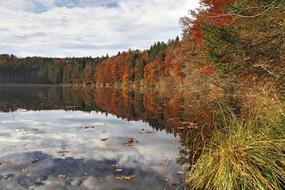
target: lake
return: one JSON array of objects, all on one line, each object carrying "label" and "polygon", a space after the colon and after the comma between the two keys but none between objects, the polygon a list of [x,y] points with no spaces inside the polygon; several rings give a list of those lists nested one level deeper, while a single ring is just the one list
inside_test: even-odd
[{"label": "lake", "polygon": [[207,136],[208,130],[203,128],[211,114],[212,107],[208,104],[202,104],[197,100],[202,98],[198,96],[189,97],[179,93],[159,93],[155,91],[140,92],[106,89],[97,89],[61,86],[11,86],[7,85],[0,88],[0,190],[45,189],[91,189],[141,189],[184,189],[185,173],[191,163],[191,159],[194,152],[199,152],[199,146]]}]

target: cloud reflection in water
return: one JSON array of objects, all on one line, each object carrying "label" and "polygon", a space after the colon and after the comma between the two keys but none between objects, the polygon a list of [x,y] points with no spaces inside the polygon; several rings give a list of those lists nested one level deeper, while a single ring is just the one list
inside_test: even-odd
[{"label": "cloud reflection in water", "polygon": [[[173,170],[177,164],[175,160],[178,156],[178,148],[179,144],[178,140],[171,135],[161,131],[149,134],[144,132],[153,130],[148,124],[140,121],[135,122],[131,122],[120,119],[112,115],[107,115],[94,112],[88,113],[77,111],[29,111],[19,110],[21,111],[6,113],[0,113],[0,162],[8,161],[11,163],[0,165],[0,186],[2,190],[9,189],[17,190],[24,189],[122,189],[176,189],[171,184],[178,183],[181,178],[177,173],[183,167],[179,165],[173,173]],[[115,179],[116,176],[137,176],[132,180],[128,181]],[[129,137],[139,141],[133,146],[126,146]],[[111,165],[117,165],[123,171],[118,171]],[[60,173],[67,176],[62,179],[57,177]],[[27,168],[27,173],[20,172],[23,168]],[[81,128],[84,126],[94,126],[94,128]],[[32,164],[34,159],[38,159],[38,163]],[[167,177],[168,182],[164,181]]]}]

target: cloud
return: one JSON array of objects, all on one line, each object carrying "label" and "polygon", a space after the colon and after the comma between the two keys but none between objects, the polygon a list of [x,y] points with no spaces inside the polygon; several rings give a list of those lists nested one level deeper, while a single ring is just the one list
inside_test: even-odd
[{"label": "cloud", "polygon": [[166,41],[170,38],[174,38],[181,33],[180,27],[178,23],[178,18],[187,14],[188,10],[198,7],[198,0],[193,1],[185,0],[144,0],[8,0],[0,0],[0,47],[1,53],[12,53],[21,56],[29,56],[33,55],[46,56],[100,56],[107,53],[111,54],[131,48],[134,49],[143,49],[148,47],[154,42],[160,40]]}]

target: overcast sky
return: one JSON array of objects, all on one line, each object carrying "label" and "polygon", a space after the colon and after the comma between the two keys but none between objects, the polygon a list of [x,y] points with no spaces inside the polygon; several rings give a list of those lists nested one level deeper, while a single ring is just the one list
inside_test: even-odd
[{"label": "overcast sky", "polygon": [[19,56],[50,56],[54,57],[77,56],[98,56],[107,54],[111,55],[119,51],[131,49],[142,49],[147,48],[156,41],[166,41],[170,38],[174,38],[181,33],[181,28],[178,22],[180,17],[186,15],[189,9],[193,9],[199,6],[198,0],[0,0],[0,53],[10,53]]}]

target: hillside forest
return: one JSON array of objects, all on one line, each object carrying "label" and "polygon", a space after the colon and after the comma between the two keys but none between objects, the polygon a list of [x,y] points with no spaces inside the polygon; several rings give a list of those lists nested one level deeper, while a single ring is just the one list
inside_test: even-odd
[{"label": "hillside forest", "polygon": [[284,88],[284,54],[285,47],[284,43],[285,33],[285,2],[281,0],[202,0],[200,9],[190,11],[188,16],[179,19],[183,30],[181,39],[177,38],[166,42],[156,42],[148,50],[129,50],[110,57],[108,55],[94,58],[89,57],[77,58],[57,58],[35,57],[18,58],[13,55],[1,54],[0,59],[0,83],[7,83],[66,84],[80,84],[102,86],[115,86],[126,87],[130,86],[143,87],[153,87],[171,89],[175,88],[180,89],[194,88],[204,86],[208,88],[216,87],[229,89],[247,86],[264,87],[268,85],[276,90]]}]

